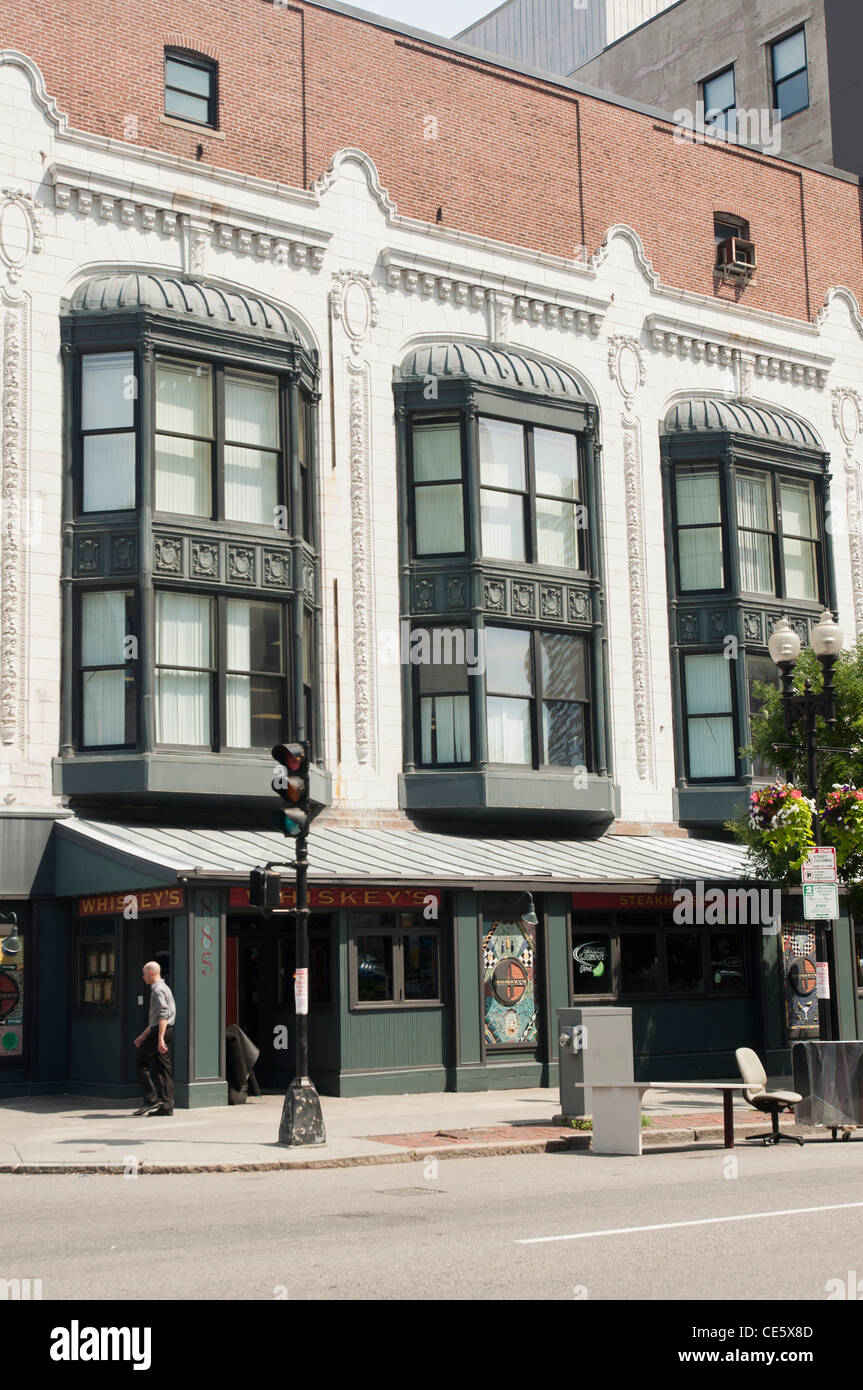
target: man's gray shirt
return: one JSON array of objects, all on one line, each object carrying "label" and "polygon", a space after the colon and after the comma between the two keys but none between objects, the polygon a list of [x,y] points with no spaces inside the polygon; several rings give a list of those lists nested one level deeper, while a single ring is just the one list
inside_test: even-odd
[{"label": "man's gray shirt", "polygon": [[148,1027],[153,1029],[163,1018],[169,1026],[175,1024],[176,1014],[176,1007],[174,997],[165,980],[160,979],[151,984],[151,990],[149,1006]]}]

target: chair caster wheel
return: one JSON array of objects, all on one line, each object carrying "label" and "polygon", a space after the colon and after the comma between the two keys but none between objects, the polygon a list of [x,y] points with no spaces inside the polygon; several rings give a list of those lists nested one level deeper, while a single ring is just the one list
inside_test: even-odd
[{"label": "chair caster wheel", "polygon": [[845,1132],[842,1137],[843,1141],[849,1141],[851,1136],[849,1132]]},{"label": "chair caster wheel", "polygon": [[799,1146],[804,1146],[804,1142],[803,1138],[798,1138],[797,1141]]},{"label": "chair caster wheel", "polygon": [[766,1138],[762,1141],[762,1146],[766,1147],[770,1146],[772,1142],[770,1139]]}]

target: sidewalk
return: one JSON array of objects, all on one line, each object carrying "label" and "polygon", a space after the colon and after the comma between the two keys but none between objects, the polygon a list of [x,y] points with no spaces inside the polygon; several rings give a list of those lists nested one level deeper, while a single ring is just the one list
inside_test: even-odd
[{"label": "sidewalk", "polygon": [[[552,1119],[561,1112],[557,1091],[534,1089],[492,1092],[321,1099],[327,1139],[326,1145],[286,1149],[277,1145],[282,1096],[266,1096],[239,1106],[176,1111],[172,1118],[133,1118],[134,1099],[126,1104],[78,1097],[19,1098],[0,1103],[0,1173],[153,1173],[303,1169],[420,1161],[427,1157],[450,1158],[589,1148],[590,1132],[560,1128]],[[653,1121],[643,1132],[644,1149],[661,1145],[722,1144],[721,1100],[667,1093],[658,1088],[645,1094],[643,1110]],[[769,1120],[735,1098],[735,1135],[769,1129]]]}]

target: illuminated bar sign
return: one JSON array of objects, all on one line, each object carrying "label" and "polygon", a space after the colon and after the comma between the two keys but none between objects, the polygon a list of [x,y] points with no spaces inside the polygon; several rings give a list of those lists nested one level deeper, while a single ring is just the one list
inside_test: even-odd
[{"label": "illuminated bar sign", "polygon": [[[184,909],[184,890],[178,886],[158,889],[143,890],[79,897],[77,901],[78,916],[83,917],[91,917],[122,914],[132,918],[140,914],[171,911],[180,911]],[[128,910],[134,902],[135,911]]]},{"label": "illuminated bar sign", "polygon": [[[335,908],[424,909],[433,902],[440,907],[440,891],[424,888],[397,889],[381,887],[365,887],[317,886],[309,886],[309,905],[314,908]],[[249,908],[249,892],[247,887],[231,886],[228,904],[233,908]],[[295,888],[291,885],[283,885],[280,902],[282,908],[295,906]]]},{"label": "illuminated bar sign", "polygon": [[594,892],[572,894],[572,905],[574,909],[633,910],[671,910],[675,905],[673,892],[637,892],[612,893]]}]

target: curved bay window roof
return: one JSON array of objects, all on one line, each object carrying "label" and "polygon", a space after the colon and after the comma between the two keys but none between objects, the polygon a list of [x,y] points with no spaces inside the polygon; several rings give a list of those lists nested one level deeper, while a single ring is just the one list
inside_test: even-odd
[{"label": "curved bay window roof", "polygon": [[302,342],[296,326],[282,308],[258,295],[220,286],[200,280],[147,272],[131,272],[126,274],[106,274],[92,277],[77,287],[69,302],[69,312],[107,313],[140,309],[221,323],[234,328],[279,334],[297,344]]},{"label": "curved bay window roof", "polygon": [[565,368],[514,350],[451,342],[426,345],[416,348],[409,353],[395,373],[396,380],[405,382],[429,377],[469,379],[475,383],[537,393],[547,397],[579,404],[586,404],[586,397],[575,376]]},{"label": "curved bay window roof", "polygon": [[[269,801],[267,779],[260,774],[271,747],[285,737],[308,738],[316,750],[319,715],[320,590],[315,475],[318,360],[291,311],[252,290],[165,271],[125,267],[93,275],[75,287],[62,309],[67,451],[64,508],[71,542],[64,552],[64,693],[61,755],[55,766],[55,789],[76,799],[146,801],[163,794]],[[190,783],[186,768],[190,754],[200,760],[201,776]]]},{"label": "curved bay window roof", "polygon": [[791,413],[751,402],[728,401],[703,397],[694,397],[675,403],[667,413],[663,424],[663,433],[667,435],[712,432],[747,434],[766,440],[801,446],[808,449],[823,451],[823,444],[809,424]]}]

